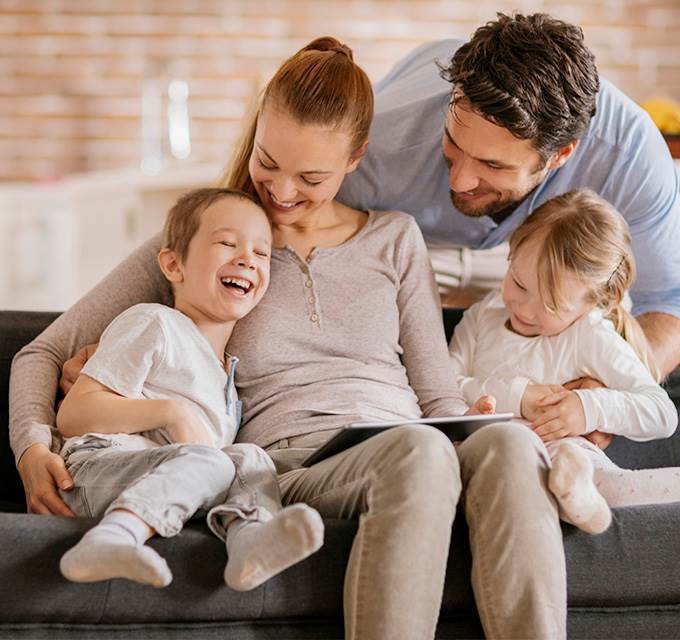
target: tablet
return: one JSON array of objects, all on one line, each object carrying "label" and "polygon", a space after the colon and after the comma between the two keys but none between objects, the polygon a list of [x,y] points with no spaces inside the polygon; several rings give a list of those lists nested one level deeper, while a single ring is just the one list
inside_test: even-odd
[{"label": "tablet", "polygon": [[424,424],[434,426],[443,432],[453,440],[462,440],[483,426],[512,419],[513,413],[499,413],[493,414],[450,416],[386,421],[357,422],[349,424],[341,429],[323,445],[314,451],[302,462],[302,466],[310,466],[340,452],[390,428],[407,424]]}]

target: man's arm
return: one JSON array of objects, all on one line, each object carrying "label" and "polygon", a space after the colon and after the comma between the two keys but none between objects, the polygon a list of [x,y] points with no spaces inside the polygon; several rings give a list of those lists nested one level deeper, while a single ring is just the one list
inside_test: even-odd
[{"label": "man's arm", "polygon": [[637,317],[651,347],[659,370],[664,377],[671,373],[680,363],[680,319],[667,313],[649,312]]}]

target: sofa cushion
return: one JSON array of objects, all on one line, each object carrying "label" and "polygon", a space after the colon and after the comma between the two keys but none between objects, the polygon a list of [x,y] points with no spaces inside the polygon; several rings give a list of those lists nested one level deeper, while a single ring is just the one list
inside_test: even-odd
[{"label": "sofa cushion", "polygon": [[[87,624],[219,621],[286,618],[342,619],[342,590],[345,568],[356,529],[355,521],[326,520],[326,542],[320,551],[251,592],[233,592],[221,582],[225,555],[223,544],[199,521],[190,522],[178,537],[152,540],[150,544],[167,559],[175,579],[169,587],[158,590],[121,579],[91,584],[68,583],[58,571],[59,558],[94,522],[90,520],[23,514],[0,514],[0,539],[4,552],[0,557],[0,619],[15,622],[50,622]],[[680,509],[675,505],[615,509],[612,527],[599,536],[588,535],[567,524],[563,528],[568,577],[568,600],[570,607],[630,609],[648,606],[676,606],[680,601]],[[471,565],[467,526],[460,512],[454,526],[442,608],[442,620],[459,618],[463,612],[477,620],[470,580]]]}]

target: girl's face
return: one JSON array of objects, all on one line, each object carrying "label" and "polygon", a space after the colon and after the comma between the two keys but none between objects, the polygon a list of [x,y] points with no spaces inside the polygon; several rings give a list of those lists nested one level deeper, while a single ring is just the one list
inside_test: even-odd
[{"label": "girl's face", "polygon": [[538,336],[552,336],[560,333],[593,308],[594,304],[587,301],[588,287],[572,273],[566,271],[561,277],[568,308],[553,312],[546,308],[539,292],[537,273],[538,256],[542,248],[542,242],[540,238],[533,241],[528,240],[515,252],[512,258],[502,286],[503,301],[509,313],[510,328],[518,334],[529,337]]},{"label": "girl's face", "polygon": [[350,158],[351,135],[348,131],[331,129],[311,124],[301,124],[285,112],[267,104],[258,118],[253,150],[249,163],[249,172],[258,195],[273,224],[278,225],[306,226],[317,221],[319,215],[335,197],[346,174],[357,168],[360,157]]}]

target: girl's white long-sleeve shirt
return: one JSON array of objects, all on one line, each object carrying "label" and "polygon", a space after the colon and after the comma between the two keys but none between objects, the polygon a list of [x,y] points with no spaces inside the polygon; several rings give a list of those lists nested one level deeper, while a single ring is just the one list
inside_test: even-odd
[{"label": "girl's white long-sleeve shirt", "polygon": [[607,387],[576,391],[584,407],[587,433],[595,430],[625,436],[633,440],[642,441],[671,436],[677,426],[678,415],[675,407],[665,391],[658,385],[632,348],[616,331],[612,323],[597,309],[583,316],[557,336],[524,337],[506,328],[509,317],[499,292],[493,292],[468,309],[457,326],[449,348],[452,365],[467,402],[471,403],[482,394],[495,395],[498,412],[511,412],[520,418],[522,397],[528,384],[561,384],[585,376],[600,380]]}]

